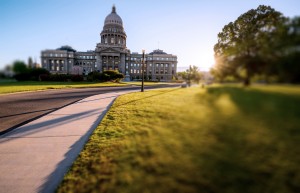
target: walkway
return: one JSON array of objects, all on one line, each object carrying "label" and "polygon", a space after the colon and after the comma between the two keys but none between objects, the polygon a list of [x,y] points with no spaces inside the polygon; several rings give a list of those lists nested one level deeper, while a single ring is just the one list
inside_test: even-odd
[{"label": "walkway", "polygon": [[90,135],[97,126],[116,97],[130,91],[116,92],[91,96],[66,107],[51,113],[18,128],[1,136],[0,137],[0,193],[13,193],[54,192],[64,175],[72,164],[88,139]]}]

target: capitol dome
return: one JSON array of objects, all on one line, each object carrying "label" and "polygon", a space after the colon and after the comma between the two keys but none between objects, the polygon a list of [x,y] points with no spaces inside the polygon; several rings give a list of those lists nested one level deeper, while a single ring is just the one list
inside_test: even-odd
[{"label": "capitol dome", "polygon": [[110,24],[119,25],[123,26],[123,23],[121,18],[116,12],[116,8],[113,4],[112,11],[105,19],[104,25]]},{"label": "capitol dome", "polygon": [[110,45],[116,47],[121,47],[126,48],[126,36],[127,38],[125,31],[124,32],[123,22],[121,18],[116,12],[116,8],[113,4],[112,11],[105,19],[103,29],[101,33],[100,32],[101,40],[101,44]]}]

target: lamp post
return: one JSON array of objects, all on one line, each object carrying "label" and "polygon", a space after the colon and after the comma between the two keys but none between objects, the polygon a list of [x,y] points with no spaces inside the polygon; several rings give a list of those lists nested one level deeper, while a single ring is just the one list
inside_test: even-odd
[{"label": "lamp post", "polygon": [[142,50],[142,81],[141,92],[144,92],[144,70],[145,56],[145,50]]}]

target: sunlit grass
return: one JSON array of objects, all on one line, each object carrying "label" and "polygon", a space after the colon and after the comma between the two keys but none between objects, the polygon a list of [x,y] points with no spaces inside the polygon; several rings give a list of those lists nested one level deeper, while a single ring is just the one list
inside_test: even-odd
[{"label": "sunlit grass", "polygon": [[95,131],[60,186],[57,192],[126,192],[131,193],[154,192],[210,192],[215,193],[256,192],[298,192],[300,177],[300,107],[300,96],[293,92],[284,94],[260,90],[253,88],[247,89],[235,86],[213,86],[208,88],[166,89],[124,95],[118,98]]},{"label": "sunlit grass", "polygon": [[[109,82],[96,83],[90,82],[43,82],[29,81],[26,81],[22,82],[0,82],[0,94],[19,92],[30,91],[44,90],[51,89],[75,88],[81,88],[102,87],[121,86],[136,85],[138,86],[142,84],[139,82],[119,82],[121,83]],[[145,82],[145,86],[153,85],[157,85],[161,83],[151,82]]]}]

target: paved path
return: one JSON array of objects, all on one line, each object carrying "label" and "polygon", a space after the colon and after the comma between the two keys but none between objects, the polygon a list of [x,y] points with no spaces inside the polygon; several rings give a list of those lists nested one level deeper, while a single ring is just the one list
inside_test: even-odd
[{"label": "paved path", "polygon": [[37,119],[18,128],[1,136],[0,137],[0,193],[13,193],[54,192],[64,175],[83,147],[92,132],[100,122],[107,110],[113,102],[116,97],[130,91],[121,91],[97,95],[89,97]]},{"label": "paved path", "polygon": [[8,94],[0,95],[0,135],[5,132],[20,126],[31,121],[35,119],[35,118],[54,111],[65,106],[80,100],[84,98],[99,94],[129,90],[139,89],[139,87],[131,86],[126,86],[122,87],[108,87],[92,88],[70,89],[56,89],[37,92],[29,92]]}]

